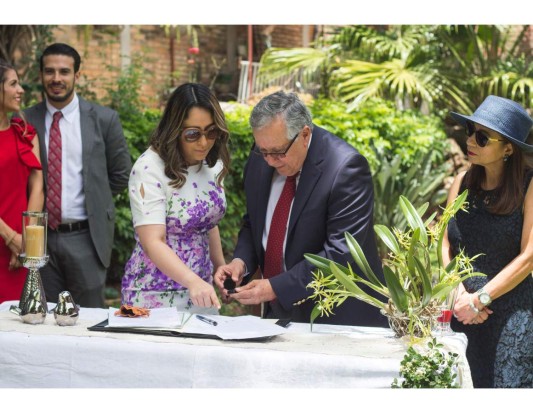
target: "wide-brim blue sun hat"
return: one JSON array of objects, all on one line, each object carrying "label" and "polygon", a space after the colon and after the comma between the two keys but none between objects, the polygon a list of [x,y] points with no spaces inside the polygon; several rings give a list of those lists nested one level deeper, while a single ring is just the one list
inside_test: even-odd
[{"label": "wide-brim blue sun hat", "polygon": [[489,95],[475,111],[473,115],[468,116],[452,112],[450,114],[459,124],[466,126],[468,121],[476,123],[488,128],[499,133],[505,138],[516,145],[525,152],[533,152],[533,146],[525,143],[533,125],[533,121],[521,105],[511,100],[493,95]]}]

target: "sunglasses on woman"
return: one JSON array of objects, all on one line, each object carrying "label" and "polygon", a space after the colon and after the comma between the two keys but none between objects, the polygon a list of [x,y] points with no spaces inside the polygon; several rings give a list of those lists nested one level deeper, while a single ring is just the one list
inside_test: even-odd
[{"label": "sunglasses on woman", "polygon": [[476,142],[479,147],[485,147],[488,143],[490,141],[496,142],[500,141],[504,141],[503,139],[499,139],[491,138],[489,137],[487,132],[483,130],[479,129],[476,130],[475,125],[472,123],[467,123],[466,126],[466,133],[468,137],[471,137],[474,133]]},{"label": "sunglasses on woman", "polygon": [[183,135],[186,142],[195,142],[199,140],[201,136],[205,136],[207,140],[217,140],[221,133],[221,131],[217,126],[213,126],[205,130],[201,130],[203,129],[193,127],[184,129],[181,134]]}]

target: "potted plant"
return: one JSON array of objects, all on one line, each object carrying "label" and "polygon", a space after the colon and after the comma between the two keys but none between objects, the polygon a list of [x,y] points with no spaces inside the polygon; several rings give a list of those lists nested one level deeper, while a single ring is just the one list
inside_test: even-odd
[{"label": "potted plant", "polygon": [[309,299],[314,300],[316,304],[311,315],[311,324],[318,316],[330,314],[349,297],[354,297],[371,305],[378,307],[389,320],[389,324],[399,338],[407,334],[419,337],[430,336],[432,326],[439,315],[439,306],[450,292],[470,276],[483,276],[479,273],[473,273],[471,263],[477,256],[469,258],[461,251],[448,265],[444,266],[441,247],[445,229],[451,217],[465,206],[467,191],[465,191],[445,208],[439,222],[433,223],[436,212],[423,222],[422,217],[430,204],[425,203],[417,210],[404,196],[400,196],[399,205],[402,212],[407,221],[407,227],[405,231],[395,228],[390,229],[383,225],[375,225],[374,229],[379,238],[390,251],[387,258],[382,259],[384,282],[381,282],[372,270],[360,246],[350,233],[345,233],[348,248],[362,275],[357,274],[349,263],[347,267],[317,255],[306,254],[305,258],[317,268],[313,273],[313,280],[308,286],[314,290]]}]

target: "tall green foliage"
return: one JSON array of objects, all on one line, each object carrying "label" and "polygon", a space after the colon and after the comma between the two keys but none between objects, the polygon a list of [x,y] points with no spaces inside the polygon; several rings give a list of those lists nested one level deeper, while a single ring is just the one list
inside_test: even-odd
[{"label": "tall green foliage", "polygon": [[231,157],[231,165],[230,172],[225,179],[224,185],[227,201],[227,210],[225,215],[220,224],[220,234],[225,255],[231,258],[236,241],[241,222],[242,217],[246,210],[244,190],[242,178],[245,164],[251,149],[254,141],[248,121],[252,108],[248,106],[234,104],[231,110],[225,112],[226,120],[230,133],[230,138],[229,145]]},{"label": "tall green foliage", "polygon": [[[145,108],[140,100],[141,85],[147,73],[142,66],[140,59],[134,59],[127,69],[121,72],[118,78],[106,84],[107,96],[103,99],[104,103],[118,112],[131,156],[134,161],[147,149],[150,135],[159,121],[162,113],[158,110],[150,110]],[[112,256],[111,266],[108,272],[108,280],[116,282],[121,280],[124,266],[130,256],[134,246],[134,232],[127,188],[121,193],[115,196],[116,215],[115,238]]]},{"label": "tall green foliage", "polygon": [[27,106],[32,105],[37,102],[42,89],[39,73],[39,59],[45,47],[53,41],[53,37],[52,33],[53,25],[0,25],[0,58],[5,60],[14,65],[18,72],[20,79],[25,90],[23,103]]},{"label": "tall green foliage", "polygon": [[[467,99],[474,105],[480,104],[486,96],[491,94],[510,98],[525,105],[529,108],[533,107],[533,75],[531,42],[526,38],[531,29],[531,25],[454,25],[436,27],[435,36],[446,49],[446,57],[441,60],[440,64],[442,73],[447,73],[455,80]],[[474,107],[463,109],[455,107],[456,111],[468,113],[472,112]]]},{"label": "tall green foliage", "polygon": [[380,163],[390,162],[395,155],[400,155],[402,160],[402,166],[408,167],[419,162],[420,156],[432,150],[436,151],[440,154],[445,154],[447,150],[446,137],[441,123],[437,118],[423,115],[415,110],[400,111],[390,102],[378,98],[372,99],[348,113],[344,102],[320,99],[310,105],[314,122],[347,141],[359,150],[369,161],[373,172],[378,170]]},{"label": "tall green foliage", "polygon": [[[398,204],[400,196],[404,194],[417,209],[427,202],[431,213],[446,200],[446,191],[442,188],[443,179],[451,173],[445,161],[448,148],[444,131],[438,118],[424,115],[414,110],[399,111],[394,107],[393,103],[378,99],[370,100],[351,112],[347,112],[344,103],[322,99],[314,102],[311,108],[314,118],[314,122],[342,138],[359,150],[368,160],[372,171],[374,188],[374,223],[390,226],[402,226],[402,220]],[[387,253],[386,248],[381,245],[380,252],[384,258]]]},{"label": "tall green foliage", "polygon": [[423,25],[394,25],[371,27],[357,25],[340,28],[332,35],[316,42],[313,49],[294,49],[272,48],[262,56],[262,73],[272,76],[297,68],[307,71],[322,71],[323,93],[343,101],[355,108],[362,103],[376,97],[395,101],[399,108],[416,108],[444,115],[450,110],[469,113],[490,93],[511,98],[529,107],[533,106],[533,70],[531,66],[531,45],[525,38],[531,26],[467,25]]}]

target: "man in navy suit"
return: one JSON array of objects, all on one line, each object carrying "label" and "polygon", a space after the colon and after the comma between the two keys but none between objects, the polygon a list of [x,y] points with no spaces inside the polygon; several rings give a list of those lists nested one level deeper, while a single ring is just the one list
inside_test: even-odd
[{"label": "man in navy suit", "polygon": [[[60,291],[69,290],[75,301],[85,307],[104,307],[104,289],[107,269],[110,263],[114,232],[115,210],[112,195],[120,192],[127,186],[132,163],[117,111],[84,100],[76,94],[75,88],[80,76],[80,55],[73,47],[62,43],[54,43],[46,48],[40,58],[40,74],[45,94],[43,101],[25,111],[26,118],[37,130],[40,143],[41,159],[47,195],[46,209],[49,214],[56,212],[59,224],[53,228],[49,223],[48,238],[48,251],[50,259],[47,265],[40,270],[48,302],[57,302]],[[50,167],[51,130],[55,115],[61,115],[58,120],[61,146],[61,187],[57,187],[62,207],[52,204],[48,195],[53,187],[49,177]]]},{"label": "man in navy suit", "polygon": [[[229,264],[219,267],[215,275],[215,282],[221,291],[225,300],[234,299],[243,304],[263,304],[263,316],[267,318],[289,318],[295,322],[309,322],[314,303],[310,300],[303,301],[313,292],[305,286],[311,282],[314,267],[303,258],[305,253],[317,254],[345,265],[352,260],[344,238],[345,232],[350,232],[360,244],[372,268],[378,276],[382,276],[381,263],[378,256],[373,228],[373,185],[367,160],[353,147],[324,129],[312,124],[311,114],[305,105],[295,94],[279,91],[262,99],[253,110],[250,118],[255,144],[244,171],[247,212],[244,217],[233,259]],[[274,276],[265,275],[265,257],[273,215],[287,177],[296,176],[296,191],[291,206],[284,238],[281,272]],[[317,323],[371,326],[386,326],[386,319],[380,315],[378,309],[351,297],[334,310],[334,315],[316,319]],[[236,293],[230,294],[223,287],[224,280],[229,277],[243,285],[236,289]],[[262,268],[263,278],[248,281],[258,268]]]}]

